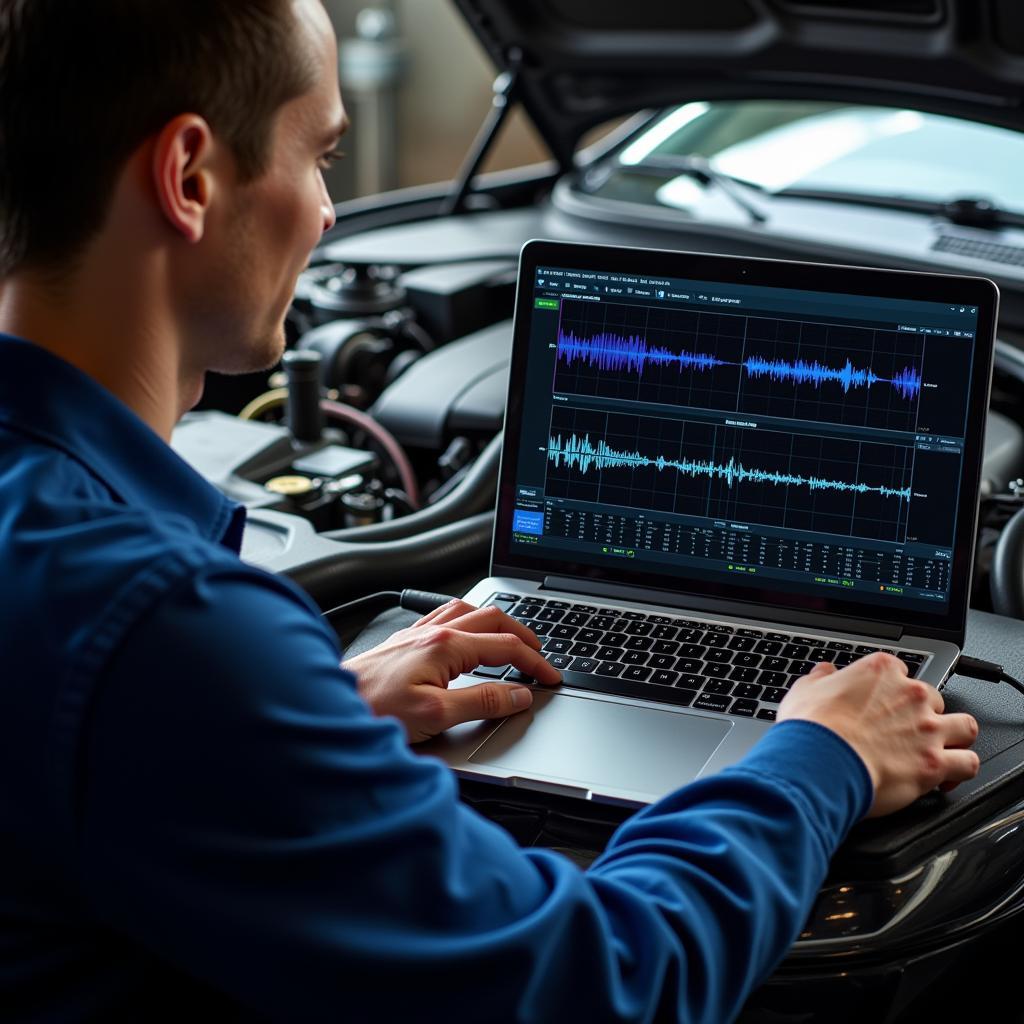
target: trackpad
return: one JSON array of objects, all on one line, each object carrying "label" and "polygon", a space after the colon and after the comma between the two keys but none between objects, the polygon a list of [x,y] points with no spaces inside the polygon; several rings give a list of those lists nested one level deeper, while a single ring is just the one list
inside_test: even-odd
[{"label": "trackpad", "polygon": [[731,728],[730,722],[684,713],[643,708],[600,700],[538,694],[531,710],[508,718],[468,760],[513,771],[516,775],[564,780],[599,790],[628,790],[654,799],[696,778]]}]

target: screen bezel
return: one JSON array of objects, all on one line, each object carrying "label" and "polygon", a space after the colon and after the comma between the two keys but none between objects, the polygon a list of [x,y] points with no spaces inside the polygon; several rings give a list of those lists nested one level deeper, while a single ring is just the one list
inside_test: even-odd
[{"label": "screen bezel", "polygon": [[[999,293],[995,283],[984,278],[638,248],[531,240],[521,250],[515,309],[511,363],[491,565],[492,576],[518,575],[534,581],[548,576],[573,577],[694,597],[771,606],[775,617],[784,609],[892,625],[896,622],[921,635],[962,642],[965,629],[974,554],[984,432],[990,387]],[[894,606],[890,613],[869,604],[819,595],[806,595],[727,582],[693,580],[691,588],[682,587],[678,578],[616,566],[612,569],[580,563],[531,557],[511,550],[511,529],[515,498],[515,478],[522,423],[524,393],[536,270],[543,266],[760,286],[945,303],[954,289],[957,303],[978,307],[962,465],[976,468],[962,479],[953,546],[950,595],[946,608],[934,614]]]}]

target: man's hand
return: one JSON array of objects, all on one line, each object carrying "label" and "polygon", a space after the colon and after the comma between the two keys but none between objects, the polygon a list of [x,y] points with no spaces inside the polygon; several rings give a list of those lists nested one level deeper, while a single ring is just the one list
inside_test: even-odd
[{"label": "man's hand", "polygon": [[560,674],[539,654],[540,642],[531,630],[495,607],[477,608],[461,600],[450,601],[394,635],[377,647],[343,662],[344,667],[356,674],[360,692],[377,715],[392,715],[402,722],[412,743],[423,741],[458,723],[480,719],[493,719],[526,709],[532,702],[532,692],[527,687],[487,681],[467,688],[447,690],[450,681],[480,665],[512,665],[545,685],[560,683]]},{"label": "man's hand", "polygon": [[868,817],[880,816],[899,809],[938,785],[945,791],[977,774],[980,762],[976,753],[967,749],[979,734],[976,719],[965,713],[943,715],[944,699],[933,686],[908,678],[905,664],[892,655],[874,653],[837,671],[831,664],[819,664],[808,675],[797,681],[779,707],[778,720],[805,719],[824,725],[844,738],[864,761],[874,785],[874,801]]}]

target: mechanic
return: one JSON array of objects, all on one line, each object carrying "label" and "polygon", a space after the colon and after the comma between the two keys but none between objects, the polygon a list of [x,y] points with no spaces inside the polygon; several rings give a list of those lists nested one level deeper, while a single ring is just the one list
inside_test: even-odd
[{"label": "mechanic", "polygon": [[6,1021],[246,1019],[306,1020],[728,1020],[783,956],[809,911],[833,851],[860,816],[890,812],[937,785],[951,786],[977,773],[974,719],[943,712],[939,693],[905,677],[901,661],[879,653],[839,671],[820,665],[781,704],[778,723],[740,765],[681,789],[627,821],[587,873],[549,850],[520,850],[506,833],[460,804],[453,776],[437,761],[415,756],[407,743],[459,722],[523,710],[532,691],[494,683],[449,693],[448,681],[478,664],[511,663],[545,683],[558,682],[531,632],[497,611],[453,602],[340,668],[336,638],[301,590],[238,559],[243,513],[177,458],[167,443],[176,420],[199,400],[207,370],[235,373],[272,367],[284,349],[283,319],[299,272],[334,215],[321,174],[346,123],[336,77],[336,41],[320,0],[0,0],[0,579],[0,771],[0,1015]]}]

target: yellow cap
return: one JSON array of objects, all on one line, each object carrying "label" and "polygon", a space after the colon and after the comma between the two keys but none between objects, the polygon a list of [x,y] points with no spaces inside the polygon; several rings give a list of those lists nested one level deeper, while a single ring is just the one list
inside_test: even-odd
[{"label": "yellow cap", "polygon": [[263,485],[269,490],[280,495],[291,496],[297,496],[309,493],[312,489],[312,481],[309,477],[298,475],[285,475],[272,478]]}]

